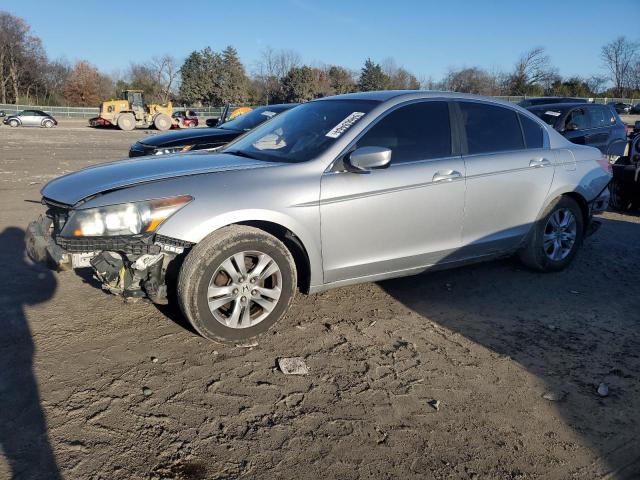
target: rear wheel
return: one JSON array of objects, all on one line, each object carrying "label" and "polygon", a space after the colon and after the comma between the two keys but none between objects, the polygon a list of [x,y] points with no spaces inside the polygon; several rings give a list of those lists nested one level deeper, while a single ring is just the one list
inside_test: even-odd
[{"label": "rear wheel", "polygon": [[567,267],[575,256],[582,242],[584,230],[584,223],[582,211],[576,201],[571,198],[563,196],[555,200],[545,211],[541,218],[534,226],[527,244],[519,254],[520,258],[524,264],[533,269],[545,272],[559,271]]},{"label": "rear wheel", "polygon": [[294,297],[297,283],[295,264],[290,252],[278,239],[256,228],[243,226],[230,226],[212,234],[193,248],[181,268],[178,281],[178,297],[181,309],[194,328],[203,336],[211,340],[226,343],[231,343],[248,340],[264,332],[286,313]]},{"label": "rear wheel", "polygon": [[168,115],[161,113],[154,118],[154,125],[157,130],[164,131],[169,130],[172,124],[172,120],[171,119]]},{"label": "rear wheel", "polygon": [[624,189],[622,184],[619,180],[614,178],[609,185],[610,197],[609,203],[612,208],[619,211],[625,211],[629,210],[631,206],[631,202],[627,195],[625,194]]}]

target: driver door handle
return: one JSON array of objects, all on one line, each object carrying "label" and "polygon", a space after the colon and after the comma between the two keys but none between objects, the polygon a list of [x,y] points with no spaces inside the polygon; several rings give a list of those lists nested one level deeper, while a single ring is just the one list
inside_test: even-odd
[{"label": "driver door handle", "polygon": [[453,170],[448,170],[444,171],[439,171],[435,173],[432,179],[434,183],[436,182],[451,181],[462,176],[460,172]]},{"label": "driver door handle", "polygon": [[548,159],[544,158],[536,158],[538,159],[533,159],[529,162],[529,166],[532,167],[536,168],[549,166],[552,164],[551,163]]}]

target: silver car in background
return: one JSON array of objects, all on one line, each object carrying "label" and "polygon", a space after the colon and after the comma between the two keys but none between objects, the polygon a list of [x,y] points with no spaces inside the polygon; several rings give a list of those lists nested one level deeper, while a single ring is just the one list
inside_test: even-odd
[{"label": "silver car in background", "polygon": [[12,127],[25,126],[34,126],[48,128],[52,128],[58,124],[57,120],[51,115],[39,110],[26,110],[4,117],[3,123]]},{"label": "silver car in background", "polygon": [[49,182],[41,191],[48,214],[30,225],[26,236],[30,256],[61,268],[91,266],[107,290],[128,297],[146,297],[160,304],[175,294],[183,312],[195,329],[210,340],[240,342],[264,332],[286,312],[297,290],[312,293],[340,286],[397,277],[515,254],[529,267],[546,273],[563,269],[572,261],[584,237],[595,229],[592,215],[607,208],[610,167],[598,149],[572,144],[535,116],[518,106],[480,97],[453,93],[388,91],[335,96],[299,105],[245,134],[218,152],[169,155],[114,162],[85,169]]}]

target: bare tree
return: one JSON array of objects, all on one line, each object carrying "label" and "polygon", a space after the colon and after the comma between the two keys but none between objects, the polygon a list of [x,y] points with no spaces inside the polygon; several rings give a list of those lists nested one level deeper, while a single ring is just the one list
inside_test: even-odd
[{"label": "bare tree", "polygon": [[288,74],[291,69],[301,66],[301,58],[299,54],[292,50],[276,50],[269,47],[262,51],[260,59],[255,63],[254,74],[258,89],[262,91],[267,104],[283,97],[283,93],[281,84],[281,80]]},{"label": "bare tree", "polygon": [[160,57],[154,57],[148,66],[153,69],[158,87],[159,101],[165,105],[170,99],[174,93],[179,76],[179,67],[175,58],[170,55],[166,54]]},{"label": "bare tree", "polygon": [[620,36],[611,42],[603,46],[601,52],[601,57],[605,66],[609,71],[609,79],[612,81],[616,95],[622,96],[626,89],[630,88],[632,67],[639,54],[640,45],[636,42],[632,42],[628,40],[624,36]]},{"label": "bare tree", "polygon": [[499,78],[477,67],[471,67],[458,70],[450,69],[444,81],[444,87],[448,90],[459,92],[470,93],[485,95],[498,95],[500,92]]},{"label": "bare tree", "polygon": [[557,77],[557,71],[551,66],[550,58],[546,53],[544,47],[536,47],[522,54],[516,63],[513,71],[509,78],[509,82],[511,93],[515,95],[524,95],[536,90],[546,90]]}]

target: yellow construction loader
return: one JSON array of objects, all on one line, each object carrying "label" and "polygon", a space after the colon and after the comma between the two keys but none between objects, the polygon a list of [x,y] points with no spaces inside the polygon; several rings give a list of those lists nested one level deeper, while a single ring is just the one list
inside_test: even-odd
[{"label": "yellow construction loader", "polygon": [[172,122],[171,116],[173,112],[171,101],[167,105],[151,104],[146,104],[144,100],[144,93],[140,90],[125,90],[122,94],[120,99],[104,101],[100,107],[100,112],[98,117],[92,118],[89,122],[91,126],[117,126],[122,130],[133,130],[136,126],[147,128],[154,125],[157,130],[165,131],[171,128]]}]

